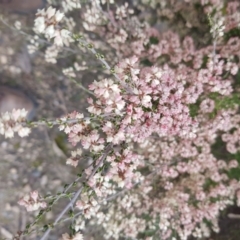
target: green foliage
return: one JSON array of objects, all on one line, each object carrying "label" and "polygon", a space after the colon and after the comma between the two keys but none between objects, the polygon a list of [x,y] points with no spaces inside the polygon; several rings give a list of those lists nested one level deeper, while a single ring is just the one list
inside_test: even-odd
[{"label": "green foliage", "polygon": [[218,111],[225,109],[232,109],[237,105],[239,105],[240,107],[240,97],[238,93],[234,93],[230,96],[222,96],[218,93],[210,93],[209,96],[210,99],[214,100],[215,104],[215,108],[213,112],[209,114],[210,119],[211,118],[213,118],[217,115]]},{"label": "green foliage", "polygon": [[235,37],[240,37],[240,28],[234,28],[232,29],[226,33],[224,35],[224,40],[227,42],[230,38]]},{"label": "green foliage", "polygon": [[189,106],[190,116],[193,118],[197,116],[198,114],[199,108],[199,104],[195,103],[196,104],[190,104]]},{"label": "green foliage", "polygon": [[207,66],[207,64],[209,57],[205,55],[203,57],[203,62],[201,66],[201,68],[206,68]]},{"label": "green foliage", "polygon": [[215,104],[215,109],[217,110],[226,109],[230,109],[234,107],[236,105],[240,105],[240,97],[238,93],[234,93],[230,96],[226,96],[222,97],[219,93],[210,93],[209,96],[210,99],[214,100]]},{"label": "green foliage", "polygon": [[211,147],[211,151],[214,156],[218,159],[222,159],[228,161],[232,159],[231,154],[227,151],[225,142],[223,142],[221,137],[219,137],[221,136],[217,137],[215,142]]},{"label": "green foliage", "polygon": [[239,87],[240,85],[240,70],[239,70],[235,77],[235,81],[233,85],[235,87]]},{"label": "green foliage", "polygon": [[149,59],[145,59],[141,61],[141,64],[145,66],[149,66],[149,67],[153,66],[153,63],[148,60]]},{"label": "green foliage", "polygon": [[60,133],[55,137],[55,141],[57,145],[62,151],[65,155],[68,155],[68,149],[66,145],[66,135],[64,133]]},{"label": "green foliage", "polygon": [[158,38],[153,36],[152,35],[149,39],[149,42],[143,46],[147,49],[149,49],[151,45],[157,45],[159,42]]},{"label": "green foliage", "polygon": [[209,191],[211,187],[213,187],[217,185],[214,181],[209,178],[207,180],[206,178],[204,185],[203,186],[204,192],[208,192]]},{"label": "green foliage", "polygon": [[153,36],[151,36],[149,42],[150,44],[157,45],[159,42],[158,38],[157,38]]},{"label": "green foliage", "polygon": [[[213,154],[216,158],[225,160],[226,162],[227,163],[232,160],[234,159],[238,161],[239,166],[228,171],[227,174],[230,179],[235,179],[240,180],[240,152],[235,153],[237,154],[232,154],[227,151],[226,147],[226,143],[222,141],[221,137],[219,137],[215,140],[217,141],[213,144],[211,149]],[[211,185],[209,181],[207,184],[206,182],[206,186],[210,186]]]},{"label": "green foliage", "polygon": [[235,179],[240,180],[240,152],[235,153],[237,154],[231,154],[232,158],[233,159],[237,160],[239,165],[237,168],[235,168],[231,169],[228,173],[228,177],[231,179]]}]

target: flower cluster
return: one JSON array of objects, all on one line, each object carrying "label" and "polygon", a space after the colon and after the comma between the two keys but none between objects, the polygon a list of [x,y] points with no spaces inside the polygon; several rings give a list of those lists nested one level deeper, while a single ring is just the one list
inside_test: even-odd
[{"label": "flower cluster", "polygon": [[95,0],[94,2],[93,0],[91,8],[89,6],[84,13],[84,17],[85,21],[83,23],[83,27],[88,31],[92,31],[96,29],[96,25],[97,26],[101,25],[102,22],[107,20],[106,19],[105,16],[100,12],[99,11],[98,5]]},{"label": "flower cluster", "polygon": [[46,208],[47,206],[46,202],[43,201],[40,197],[37,191],[33,191],[28,195],[24,196],[21,200],[19,200],[18,204],[25,207],[29,212],[31,211],[35,211],[39,209],[40,208]]},{"label": "flower cluster", "polygon": [[58,12],[55,8],[49,7],[47,10],[43,9],[38,11],[36,15],[37,17],[35,20],[34,25],[34,29],[36,33],[43,33],[47,39],[54,39],[54,44],[58,46],[69,45],[69,42],[73,41],[72,40],[70,36],[70,32],[69,31],[65,29],[61,29],[59,26],[59,22],[63,19],[64,16],[65,15],[58,10]]},{"label": "flower cluster", "polygon": [[120,89],[118,85],[114,84],[113,80],[107,79],[103,80],[99,82],[95,81],[89,86],[89,89],[94,91],[95,95],[99,100],[94,105],[92,99],[89,99],[89,102],[91,105],[88,109],[89,112],[93,114],[99,115],[103,113],[109,113],[113,111],[117,114],[119,114],[123,109],[125,105],[125,102],[124,102],[120,93]]},{"label": "flower cluster", "polygon": [[77,167],[79,160],[82,154],[82,150],[80,148],[75,151],[72,151],[71,153],[71,157],[67,159],[66,164],[73,165],[71,166]]},{"label": "flower cluster", "polygon": [[4,135],[7,138],[11,138],[13,137],[15,132],[18,133],[19,136],[22,137],[28,136],[30,132],[30,128],[23,125],[27,124],[26,123],[26,119],[28,112],[24,109],[13,109],[12,112],[10,112],[2,113],[0,119],[0,134]]},{"label": "flower cluster", "polygon": [[65,13],[69,11],[71,11],[75,9],[80,9],[81,7],[80,1],[78,0],[63,0],[62,2],[62,6],[64,10]]},{"label": "flower cluster", "polygon": [[69,142],[70,142],[75,146],[79,141],[84,140],[84,136],[86,131],[90,132],[90,128],[88,126],[90,122],[89,123],[89,119],[84,119],[84,115],[74,111],[73,113],[69,114],[65,117],[60,118],[61,123],[58,130],[63,131],[69,136]]}]

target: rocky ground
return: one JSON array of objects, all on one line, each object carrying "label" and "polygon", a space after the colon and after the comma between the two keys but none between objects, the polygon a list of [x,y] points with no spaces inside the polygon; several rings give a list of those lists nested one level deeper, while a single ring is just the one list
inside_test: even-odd
[{"label": "rocky ground", "polygon": [[[64,134],[60,133],[56,127],[51,129],[42,126],[33,130],[29,137],[21,139],[19,136],[13,139],[5,139],[0,135],[0,239],[6,238],[10,239],[20,230],[24,230],[26,224],[32,220],[32,216],[17,204],[18,199],[30,191],[37,190],[42,194],[50,193],[55,193],[62,190],[65,183],[71,183],[76,176],[71,167],[66,166],[66,159],[69,153],[66,138]],[[27,50],[27,38],[16,31],[11,29],[0,21],[0,86],[7,86],[13,89],[21,92],[33,100],[36,110],[36,114],[34,120],[38,120],[42,118],[54,119],[74,110],[82,111],[86,108],[85,94],[73,83],[64,78],[58,65],[50,65],[44,64],[44,56],[40,53],[30,56]],[[33,1],[25,0],[20,2],[18,1],[0,1],[0,11],[4,19],[12,26],[17,20],[26,26],[33,26],[34,12],[38,6],[42,6],[43,1]],[[59,239],[59,236],[65,229],[60,229],[48,239]],[[86,87],[91,76],[82,75],[83,83]],[[30,237],[26,237],[23,239],[37,239],[37,234]],[[58,212],[61,210],[61,205],[53,211]],[[48,220],[53,216],[50,212],[47,216]],[[27,6],[27,2],[31,4]]]}]

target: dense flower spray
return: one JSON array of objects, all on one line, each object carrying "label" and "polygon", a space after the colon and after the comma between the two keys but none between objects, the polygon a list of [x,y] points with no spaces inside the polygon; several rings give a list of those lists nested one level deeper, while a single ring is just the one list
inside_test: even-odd
[{"label": "dense flower spray", "polygon": [[[78,231],[83,231],[90,225],[100,225],[104,230],[104,239],[117,239],[124,237],[135,239],[177,239],[186,240],[191,236],[198,238],[209,237],[212,231],[219,232],[218,219],[221,211],[229,205],[239,204],[239,181],[231,176],[231,171],[238,168],[240,147],[239,80],[240,38],[231,30],[238,29],[240,22],[238,11],[239,5],[238,1],[231,1],[224,6],[224,1],[163,1],[151,0],[149,6],[159,6],[156,13],[172,20],[177,12],[186,8],[200,9],[205,13],[210,41],[206,43],[198,42],[194,37],[168,30],[162,33],[145,21],[140,21],[144,16],[139,16],[133,10],[141,11],[141,4],[133,9],[127,4],[119,6],[112,1],[93,1],[85,5],[75,1],[63,1],[61,5],[66,16],[60,11],[52,7],[37,11],[34,28],[38,35],[35,39],[44,36],[48,40],[54,39],[52,45],[46,48],[45,57],[47,62],[56,63],[58,54],[66,47],[78,46],[86,55],[88,49],[111,74],[104,74],[93,80],[86,91],[89,93],[87,113],[73,112],[56,120],[55,124],[59,124],[59,129],[67,134],[69,142],[75,147],[65,163],[76,168],[81,164],[87,155],[89,164],[80,177],[82,185],[66,209],[73,212],[80,211],[80,218],[74,217],[74,235],[64,234],[62,239],[82,239],[82,234]],[[19,136],[28,135],[28,129],[16,129],[15,124],[22,120],[8,114],[1,119],[1,133],[11,138],[14,131],[20,131]],[[62,70],[64,75],[74,80],[78,78],[79,74],[88,68],[87,62],[75,62],[70,66]],[[32,193],[29,197],[18,202],[30,211],[46,207],[45,201],[39,200],[38,195]],[[73,29],[76,24],[67,14],[72,11],[81,12],[81,34],[74,34]],[[214,147],[220,142],[226,149],[227,158],[220,157]],[[35,40],[30,44],[30,50],[36,50]],[[186,27],[191,29],[193,23],[186,20]],[[103,52],[107,52],[105,56],[97,52],[96,48]],[[114,204],[107,205],[111,199],[115,199]],[[71,33],[65,28],[64,23],[70,27]],[[109,62],[115,66],[110,68]],[[59,218],[53,223],[58,224]],[[103,42],[99,44],[99,37]]]}]

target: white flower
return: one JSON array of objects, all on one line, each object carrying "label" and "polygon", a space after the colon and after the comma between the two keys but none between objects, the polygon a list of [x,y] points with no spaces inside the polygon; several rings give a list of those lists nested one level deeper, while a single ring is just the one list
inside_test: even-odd
[{"label": "white flower", "polygon": [[44,17],[40,17],[36,18],[34,22],[35,22],[34,25],[35,25],[35,29],[37,32],[42,33],[45,29],[45,21]]},{"label": "white flower", "polygon": [[45,31],[45,34],[49,36],[49,38],[53,38],[54,36],[55,30],[53,25],[51,25],[47,27]]},{"label": "white flower", "polygon": [[78,160],[73,158],[68,158],[66,162],[67,165],[71,165],[75,167],[77,167],[78,163]]},{"label": "white flower", "polygon": [[55,15],[56,11],[56,9],[51,7],[51,5],[47,10],[46,12],[47,16],[49,19],[53,17]]},{"label": "white flower", "polygon": [[66,128],[65,127],[64,125],[60,125],[59,128],[60,131],[62,131]]},{"label": "white flower", "polygon": [[120,91],[120,90],[117,84],[113,84],[110,88],[115,92],[119,93]]},{"label": "white flower", "polygon": [[63,74],[69,77],[75,78],[76,76],[75,72],[74,71],[73,67],[68,67],[70,68],[63,69]]},{"label": "white flower", "polygon": [[122,110],[124,108],[125,104],[126,103],[122,100],[121,100],[117,102],[116,101],[117,108],[118,110]]},{"label": "white flower", "polygon": [[23,127],[22,125],[25,120],[26,122],[26,117],[28,112],[24,109],[13,109],[12,112],[8,112],[1,114],[0,121],[0,134],[5,135],[6,138],[11,138],[14,136],[14,132],[17,132],[21,138],[22,137],[29,135],[30,131],[31,130],[27,127]]},{"label": "white flower", "polygon": [[55,32],[54,44],[58,46],[63,46],[63,40],[58,30],[57,32]]},{"label": "white flower", "polygon": [[14,111],[19,111],[20,113],[20,117],[22,118],[26,118],[26,117],[28,113],[29,112],[25,109],[19,109],[15,110],[14,108],[13,112],[14,114]]},{"label": "white flower", "polygon": [[21,22],[20,21],[16,21],[14,25],[15,25],[16,29],[20,30],[21,28]]},{"label": "white flower", "polygon": [[145,95],[142,99],[142,104],[145,105],[151,101],[151,97],[149,95]]},{"label": "white flower", "polygon": [[46,14],[45,9],[38,9],[36,15],[37,15],[40,16],[38,15],[44,16]]},{"label": "white flower", "polygon": [[14,136],[14,132],[12,128],[8,127],[10,128],[5,129],[5,137],[8,138],[12,138]]},{"label": "white flower", "polygon": [[62,29],[61,32],[61,36],[64,38],[68,38],[70,34],[70,32],[68,30],[64,29]]},{"label": "white flower", "polygon": [[20,128],[20,130],[18,132],[19,136],[22,137],[28,136],[30,132],[30,129],[25,127],[24,127]]},{"label": "white flower", "polygon": [[11,117],[9,112],[6,112],[6,113],[2,115],[2,120],[5,121],[9,121]]},{"label": "white flower", "polygon": [[45,54],[45,58],[46,62],[49,62],[55,64],[57,62],[57,58],[56,60],[59,51],[57,46],[53,45],[51,46],[50,46],[46,49]]},{"label": "white flower", "polygon": [[[35,20],[34,28],[35,32],[40,33],[44,33],[45,37],[48,38],[54,38],[54,44],[58,46],[63,46],[64,44],[68,46],[71,41],[71,39],[69,35],[70,33],[69,31],[64,29],[60,31],[58,24],[62,19],[64,16],[64,14],[52,7],[49,7],[45,13],[44,9],[40,11],[37,12],[37,17]],[[49,58],[50,62],[57,62],[51,57]]]},{"label": "white flower", "polygon": [[64,16],[64,13],[62,13],[58,10],[55,15],[55,18],[57,22],[60,22]]}]

